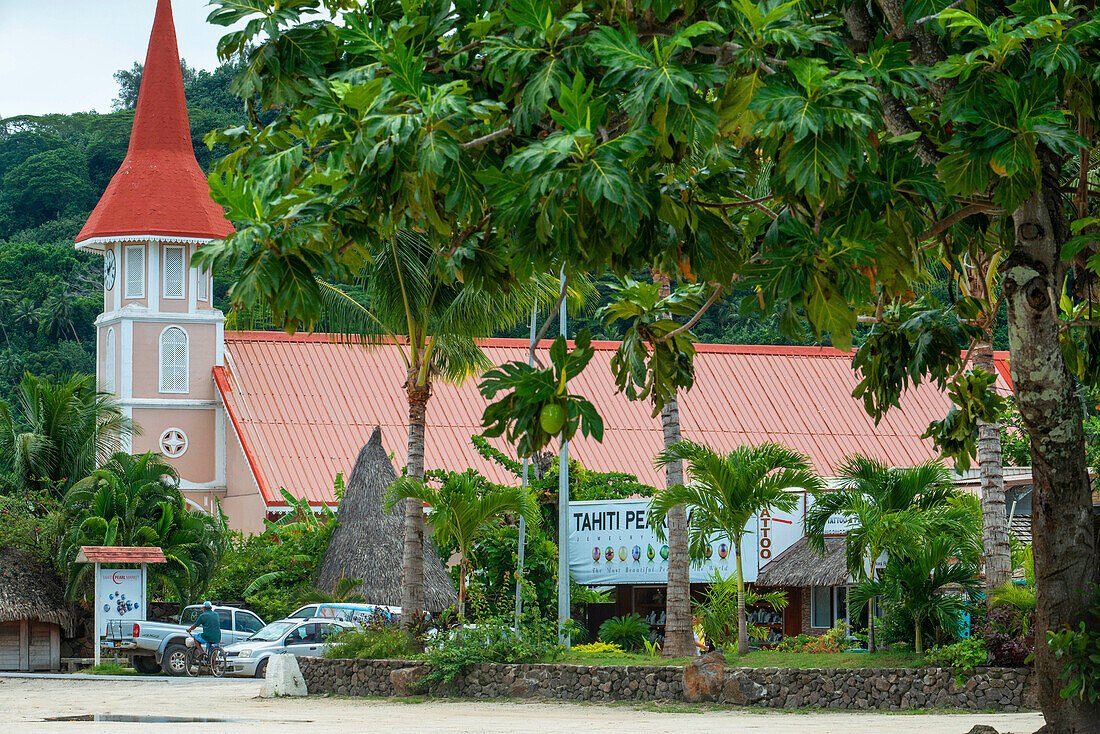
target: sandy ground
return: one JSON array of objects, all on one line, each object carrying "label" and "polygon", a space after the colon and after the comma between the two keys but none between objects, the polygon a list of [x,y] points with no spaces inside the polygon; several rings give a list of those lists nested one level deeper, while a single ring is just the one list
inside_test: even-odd
[{"label": "sandy ground", "polygon": [[[969,714],[781,713],[671,705],[660,710],[648,705],[623,705],[450,701],[403,702],[378,699],[319,698],[295,699],[259,699],[260,680],[172,679],[149,678],[129,679],[18,678],[0,676],[0,732],[152,732],[156,734],[242,732],[374,732],[424,734],[431,732],[507,732],[511,734],[572,734],[576,732],[602,732],[626,734],[765,732],[769,734],[910,734],[939,732],[965,734],[977,723],[992,725],[1000,732],[1034,732],[1043,724],[1041,714]],[[46,717],[107,714],[131,716],[182,716],[237,720],[213,723],[85,722],[47,722]]]}]

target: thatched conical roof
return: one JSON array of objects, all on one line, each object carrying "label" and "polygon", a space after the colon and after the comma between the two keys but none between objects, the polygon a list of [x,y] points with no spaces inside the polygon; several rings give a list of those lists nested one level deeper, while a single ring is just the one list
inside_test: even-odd
[{"label": "thatched conical roof", "polygon": [[849,584],[849,575],[846,558],[845,547],[846,539],[842,536],[825,536],[825,556],[809,546],[805,536],[774,558],[761,568],[755,585],[763,587],[784,586],[839,586]]},{"label": "thatched conical roof", "polygon": [[0,546],[0,623],[26,619],[57,623],[69,634],[73,634],[74,618],[72,607],[64,600],[62,580],[49,564],[27,552],[10,546]]},{"label": "thatched conical roof", "polygon": [[[376,427],[367,444],[362,447],[346,485],[345,492],[337,512],[338,523],[332,534],[316,583],[318,589],[330,592],[341,578],[360,578],[364,582],[356,589],[371,603],[399,606],[401,598],[402,566],[404,535],[404,512],[400,504],[385,514],[383,503],[386,494],[396,478],[396,473],[382,444],[380,428]],[[425,605],[429,611],[437,613],[458,602],[453,583],[430,540],[425,538],[424,549]]]}]

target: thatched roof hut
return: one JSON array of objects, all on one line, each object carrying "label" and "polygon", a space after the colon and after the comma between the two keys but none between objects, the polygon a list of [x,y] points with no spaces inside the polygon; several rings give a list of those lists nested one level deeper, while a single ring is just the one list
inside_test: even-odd
[{"label": "thatched roof hut", "polygon": [[845,536],[825,537],[826,550],[824,557],[815,549],[810,547],[805,537],[801,538],[795,543],[761,568],[755,585],[766,587],[842,586],[848,583],[849,577],[845,554]]},{"label": "thatched roof hut", "polygon": [[69,635],[73,634],[75,619],[72,608],[65,600],[62,580],[49,563],[23,550],[3,545],[0,549],[0,623],[28,620],[57,624]]},{"label": "thatched roof hut", "polygon": [[[404,541],[404,512],[400,504],[389,513],[384,512],[383,500],[396,477],[396,473],[382,444],[380,428],[376,427],[367,444],[363,446],[347,482],[344,495],[337,512],[338,525],[333,531],[316,583],[317,588],[330,592],[341,578],[360,578],[364,582],[356,589],[371,603],[399,606],[401,595],[403,545]],[[425,605],[429,611],[438,612],[457,603],[457,596],[454,585],[433,545],[425,537],[424,549]]]}]

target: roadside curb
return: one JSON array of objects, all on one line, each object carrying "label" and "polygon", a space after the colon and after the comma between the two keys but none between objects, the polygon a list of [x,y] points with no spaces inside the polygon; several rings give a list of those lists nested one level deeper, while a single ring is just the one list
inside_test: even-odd
[{"label": "roadside curb", "polygon": [[101,675],[87,674],[2,672],[0,676],[0,680],[9,679],[79,680],[84,681],[122,681],[139,683],[146,682],[157,682],[177,685],[185,685],[194,682],[225,680],[238,680],[243,682],[249,679],[224,678],[220,679],[211,676],[191,677],[128,675]]}]

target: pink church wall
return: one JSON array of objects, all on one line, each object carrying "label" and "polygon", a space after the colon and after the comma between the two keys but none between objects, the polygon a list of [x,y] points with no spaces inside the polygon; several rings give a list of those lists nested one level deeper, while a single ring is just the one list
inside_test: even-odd
[{"label": "pink church wall", "polygon": [[103,389],[106,384],[107,376],[104,372],[107,361],[107,336],[109,328],[114,330],[114,378],[113,383],[114,389],[113,394],[120,395],[121,375],[121,366],[122,362],[120,353],[121,345],[121,331],[119,323],[109,326],[99,327],[97,331],[98,373],[99,379],[98,388]]},{"label": "pink church wall", "polygon": [[223,510],[229,519],[230,527],[246,534],[260,534],[264,529],[264,519],[266,515],[266,508],[236,433],[232,426],[231,421],[227,420],[226,453],[226,476],[227,492],[223,502]]},{"label": "pink church wall", "polygon": [[[215,389],[210,370],[215,363],[217,328],[215,324],[135,322],[133,333],[134,353],[143,357],[133,361],[133,397],[140,398],[215,400]],[[173,325],[181,327],[188,334],[189,356],[189,394],[159,393],[159,349],[160,337],[165,328]]]},{"label": "pink church wall", "polygon": [[161,451],[159,443],[162,432],[171,427],[178,428],[184,432],[188,439],[188,448],[181,457],[165,459],[177,469],[182,479],[196,483],[206,483],[215,481],[215,464],[216,458],[215,443],[216,437],[214,409],[176,409],[134,408],[133,419],[142,429],[142,435],[133,437],[133,453],[142,453],[146,451]]}]

